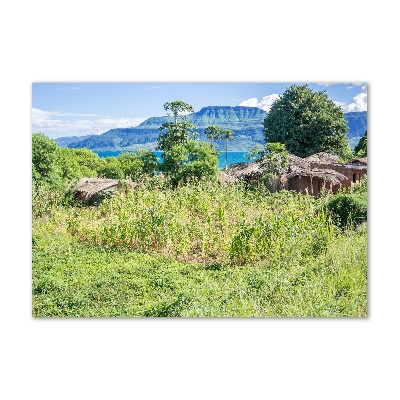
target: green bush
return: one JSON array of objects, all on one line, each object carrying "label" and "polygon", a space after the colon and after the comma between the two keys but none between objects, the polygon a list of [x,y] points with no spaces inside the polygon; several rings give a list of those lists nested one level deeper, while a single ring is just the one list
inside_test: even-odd
[{"label": "green bush", "polygon": [[42,133],[36,133],[32,135],[32,178],[35,183],[47,183],[54,187],[58,187],[62,186],[62,173],[58,161],[58,154],[59,148],[54,140],[50,139]]},{"label": "green bush", "polygon": [[43,216],[47,214],[55,207],[59,205],[63,202],[64,198],[64,191],[61,189],[56,189],[46,182],[32,182],[32,218],[35,219]]},{"label": "green bush", "polygon": [[187,143],[175,145],[164,153],[164,160],[162,166],[163,170],[167,175],[173,187],[179,184],[204,180],[212,180],[216,183],[217,175],[218,156],[213,146],[205,142],[198,142],[190,139]]},{"label": "green bush", "polygon": [[349,227],[353,227],[367,220],[367,197],[362,193],[356,194],[345,193],[341,193],[330,198],[327,203],[327,210],[333,221],[336,225],[342,228]]}]

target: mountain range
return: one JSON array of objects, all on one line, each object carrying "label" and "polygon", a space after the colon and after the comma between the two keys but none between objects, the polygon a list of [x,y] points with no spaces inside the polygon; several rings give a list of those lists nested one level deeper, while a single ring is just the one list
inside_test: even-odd
[{"label": "mountain range", "polygon": [[[233,130],[235,140],[229,142],[229,151],[248,151],[256,145],[262,147],[265,142],[263,130],[263,122],[267,113],[256,107],[209,106],[186,116],[187,120],[197,126],[197,131],[201,140],[207,140],[204,134],[204,129],[211,125]],[[131,128],[116,128],[99,135],[94,135],[67,137],[60,137],[55,140],[60,147],[80,148],[87,147],[95,152],[124,151],[142,149],[154,150],[157,144],[157,139],[160,133],[158,129],[161,125],[172,120],[171,116],[149,118],[139,125]],[[359,140],[364,134],[367,128],[367,112],[353,112],[344,114],[349,127],[348,138],[352,149],[356,146]],[[217,150],[224,150],[223,141],[216,141]]]}]

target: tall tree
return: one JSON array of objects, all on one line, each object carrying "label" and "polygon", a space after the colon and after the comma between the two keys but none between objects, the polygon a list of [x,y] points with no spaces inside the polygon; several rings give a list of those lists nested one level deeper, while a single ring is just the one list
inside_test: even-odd
[{"label": "tall tree", "polygon": [[159,128],[160,132],[157,147],[158,150],[167,151],[177,144],[185,144],[190,138],[197,139],[198,134],[195,130],[195,125],[186,121],[186,115],[182,116],[183,122],[178,122],[179,113],[186,112],[192,112],[194,111],[192,106],[182,101],[174,101],[172,102],[168,102],[164,104],[164,108],[167,112],[171,111],[174,117],[174,122],[168,122],[164,124]]},{"label": "tall tree", "polygon": [[208,127],[204,129],[204,133],[208,139],[214,142],[214,141],[220,137],[221,128],[216,126],[208,126]]},{"label": "tall tree", "polygon": [[234,133],[232,130],[228,129],[223,129],[225,130],[221,130],[220,137],[220,138],[225,140],[226,156],[226,163],[225,168],[227,171],[228,165],[228,140],[234,140],[234,136],[233,138]]},{"label": "tall tree", "polygon": [[[194,112],[194,110],[192,106],[182,101],[178,101],[168,102],[164,104],[164,108],[167,112],[170,111],[174,114],[175,123],[177,123],[177,121],[179,113],[184,112]],[[183,116],[183,119],[186,119],[186,116]]]},{"label": "tall tree", "polygon": [[233,131],[229,129],[223,129],[219,127],[215,126],[209,126],[204,130],[204,134],[206,135],[208,139],[212,140],[221,139],[225,140],[226,156],[226,164],[225,169],[227,169],[228,163],[228,140],[232,140],[234,139],[233,135],[235,135]]},{"label": "tall tree", "polygon": [[347,135],[348,127],[342,109],[330,100],[324,91],[315,92],[306,85],[293,85],[286,90],[281,97],[274,102],[264,121],[264,134],[267,142],[278,142],[284,144],[289,152],[301,157],[305,157],[322,151],[342,155],[348,150],[348,142]]},{"label": "tall tree", "polygon": [[216,179],[217,173],[218,158],[214,147],[208,143],[198,142],[198,134],[195,130],[195,125],[187,121],[185,116],[182,117],[183,121],[178,122],[178,116],[180,112],[193,112],[193,108],[189,105],[181,101],[176,101],[164,104],[165,111],[171,111],[174,117],[174,122],[169,122],[163,125],[159,128],[160,132],[157,149],[164,151],[163,158],[162,169],[166,174],[173,186],[183,183],[199,180],[203,178]]}]

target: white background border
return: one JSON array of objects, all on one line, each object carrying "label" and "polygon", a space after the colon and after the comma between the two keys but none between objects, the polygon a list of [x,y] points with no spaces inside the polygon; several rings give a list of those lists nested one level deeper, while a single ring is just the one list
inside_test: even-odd
[{"label": "white background border", "polygon": [[[162,3],[147,1],[144,5],[129,1],[95,2],[74,1],[60,2],[39,0],[34,2],[9,2],[1,6],[2,72],[1,108],[3,189],[1,194],[2,224],[1,313],[1,397],[5,399],[205,399],[259,399],[323,399],[394,398],[400,394],[397,386],[399,352],[398,303],[399,262],[396,252],[398,245],[398,201],[394,171],[398,157],[398,113],[397,90],[399,25],[396,10],[384,2],[338,1],[269,2],[263,1],[241,2],[219,1],[186,2],[174,0]],[[31,84],[38,81],[109,82],[191,81],[316,82],[367,82],[369,99],[368,125],[369,137],[369,317],[365,319],[189,319],[31,319],[31,259],[30,190]]]}]

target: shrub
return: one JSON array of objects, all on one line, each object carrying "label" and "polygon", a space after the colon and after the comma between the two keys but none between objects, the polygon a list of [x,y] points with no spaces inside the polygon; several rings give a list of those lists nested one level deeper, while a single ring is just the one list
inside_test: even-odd
[{"label": "shrub", "polygon": [[162,166],[163,170],[167,175],[172,185],[176,186],[180,183],[184,184],[190,182],[210,179],[216,181],[217,175],[218,156],[214,148],[210,144],[203,142],[198,142],[194,140],[190,140],[186,143],[176,145],[164,153],[164,161]]},{"label": "shrub", "polygon": [[360,194],[341,193],[330,198],[327,203],[327,210],[333,221],[336,225],[342,228],[348,227],[352,227],[367,220],[367,199],[362,193]]},{"label": "shrub", "polygon": [[50,139],[42,133],[36,133],[32,135],[32,177],[35,182],[40,183],[49,183],[54,187],[58,187],[62,185],[61,178],[61,170],[58,163],[58,152],[59,148],[54,140]]}]

